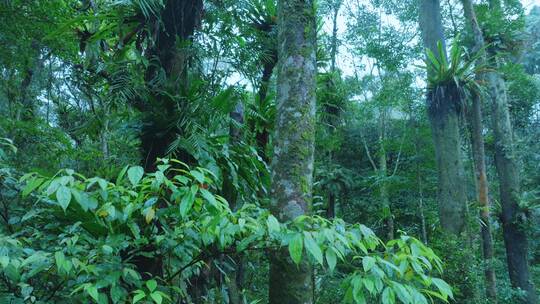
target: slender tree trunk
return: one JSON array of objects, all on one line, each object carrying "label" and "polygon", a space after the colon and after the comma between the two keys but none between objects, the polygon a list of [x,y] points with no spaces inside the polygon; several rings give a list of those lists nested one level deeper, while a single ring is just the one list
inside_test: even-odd
[{"label": "slender tree trunk", "polygon": [[[277,51],[272,49],[270,56],[266,60],[263,65],[263,71],[261,80],[261,84],[258,92],[258,96],[259,102],[262,106],[264,108],[267,101],[268,91],[270,83],[274,68],[277,63]],[[264,128],[261,130],[255,130],[255,137],[258,151],[262,158],[268,163],[269,161],[269,156],[267,155],[266,148],[268,144],[270,136],[268,128]]]},{"label": "slender tree trunk", "polygon": [[103,123],[102,130],[100,130],[100,138],[102,155],[104,160],[107,160],[109,157],[109,145],[108,141],[109,133],[109,120],[108,116],[109,114],[107,110],[103,119]]},{"label": "slender tree trunk", "polygon": [[[513,135],[508,106],[505,80],[497,72],[489,71],[484,77],[487,83],[492,107],[492,124],[495,140],[495,163],[499,178],[500,197],[502,206],[502,214],[503,232],[507,256],[509,274],[512,285],[526,291],[527,295],[523,303],[531,304],[538,303],[538,297],[530,275],[528,260],[527,232],[524,225],[526,218],[524,213],[519,207],[520,186],[518,165],[514,149]],[[471,28],[475,43],[474,50],[479,51],[485,46],[483,35],[477,21],[473,6],[470,0],[462,0],[465,16]],[[481,64],[489,63],[494,67],[498,69],[498,61],[494,59],[489,62],[485,55],[481,59]],[[490,0],[490,9],[494,11],[500,10],[500,1]],[[490,47],[488,53],[489,58],[496,58],[497,52]],[[485,200],[489,203],[487,196],[487,185],[486,187]],[[480,108],[479,101],[475,107]],[[481,183],[479,179],[479,187],[482,188]],[[483,252],[486,256],[486,247]],[[474,108],[474,112],[480,111]]]},{"label": "slender tree trunk", "polygon": [[328,206],[326,214],[326,218],[331,219],[335,217],[336,215],[336,209],[335,211],[336,203],[336,199],[335,195],[331,190],[328,195]]},{"label": "slender tree trunk", "polygon": [[[459,235],[465,230],[465,211],[466,198],[464,186],[465,182],[464,171],[460,153],[461,143],[459,131],[460,127],[459,115],[460,111],[461,95],[458,88],[454,85],[446,85],[444,86],[437,86],[428,90],[427,104],[428,108],[428,114],[434,139],[438,176],[438,193],[439,215],[442,227],[448,232]],[[420,25],[424,45],[434,53],[438,54],[437,42],[445,46],[445,42],[442,25],[439,0],[422,0],[420,11]]]},{"label": "slender tree trunk", "polygon": [[32,103],[28,99],[28,89],[32,80],[33,76],[33,70],[29,68],[25,70],[25,75],[21,83],[20,94],[21,92],[21,100],[17,111],[17,115],[16,120],[20,120],[24,118],[28,118],[32,116],[33,109],[32,108]]},{"label": "slender tree trunk", "polygon": [[[519,207],[520,181],[517,157],[515,153],[512,128],[507,98],[506,84],[501,75],[496,72],[489,72],[487,77],[492,106],[492,124],[495,140],[495,162],[499,179],[500,198],[502,206],[502,213],[501,218],[503,225],[503,232],[506,250],[509,275],[512,286],[521,289],[526,292],[526,296],[522,303],[532,304],[540,302],[530,273],[528,262],[528,240],[526,227],[527,217],[523,210]],[[493,67],[498,68],[497,52],[491,47],[487,49],[489,56],[492,60]],[[495,12],[500,10],[500,1],[491,0],[490,9]]]},{"label": "slender tree trunk", "polygon": [[[312,187],[314,155],[316,89],[316,17],[315,0],[279,0],[278,5],[278,52],[279,56],[277,90],[277,109],[274,142],[274,155],[272,161],[272,178],[271,205],[273,213],[282,221],[289,221],[301,215],[309,213],[312,197]],[[311,268],[305,259],[298,266],[293,263],[285,249],[271,255],[269,291],[269,304],[309,304],[313,302],[312,295]]]},{"label": "slender tree trunk", "polygon": [[[243,260],[241,256],[234,256],[230,258],[235,265],[232,265],[233,269],[228,273],[229,279],[228,288],[229,304],[242,304],[242,296],[244,265]],[[223,196],[229,203],[231,210],[237,210],[239,206],[238,202],[238,193],[231,180],[230,176],[224,176],[223,189]],[[244,124],[244,114],[243,105],[239,102],[230,114],[231,120],[232,120],[239,124]],[[241,129],[237,128],[232,122],[231,124],[229,134],[229,144],[232,146],[237,145],[241,140]]]},{"label": "slender tree trunk", "polygon": [[342,0],[339,0],[335,2],[337,3],[333,3],[333,20],[332,18],[333,25],[332,30],[331,51],[331,72],[335,72],[336,68],[336,60],[338,45],[337,31],[338,31],[337,23],[340,9],[342,4]]},{"label": "slender tree trunk", "polygon": [[509,274],[512,285],[527,292],[527,298],[523,303],[531,304],[538,303],[538,297],[530,273],[528,262],[528,243],[526,227],[527,217],[523,210],[519,206],[520,185],[519,178],[519,172],[513,142],[512,130],[506,97],[505,84],[501,76],[490,72],[489,78],[492,106],[492,123],[495,136],[495,162],[499,178],[500,196],[502,207],[501,219],[503,224],[503,230]]},{"label": "slender tree trunk", "polygon": [[427,245],[428,243],[427,230],[425,217],[424,210],[424,199],[422,179],[420,168],[421,168],[420,147],[420,141],[418,121],[415,121],[415,136],[416,138],[415,143],[416,165],[416,175],[418,191],[419,199],[419,209],[421,224],[421,231],[422,239],[423,243]]},{"label": "slender tree trunk", "polygon": [[477,189],[477,198],[480,209],[481,227],[482,245],[484,261],[484,267],[486,287],[486,295],[492,302],[496,303],[497,299],[496,284],[496,279],[493,262],[494,262],[493,241],[491,229],[490,202],[488,192],[488,186],[486,170],[484,142],[482,134],[483,126],[482,127],[481,101],[479,97],[475,96],[472,101],[471,125],[472,129],[471,140],[473,148],[473,154],[475,169],[475,174]]},{"label": "slender tree trunk", "polygon": [[[477,197],[480,208],[480,217],[482,221],[481,230],[483,255],[484,259],[484,270],[486,286],[486,295],[493,303],[497,303],[496,278],[493,263],[494,259],[492,234],[491,232],[490,205],[486,169],[484,139],[483,138],[482,108],[480,96],[476,95],[472,97],[472,107],[470,115],[471,135],[472,150],[474,159],[477,193]],[[484,47],[484,42],[481,30],[477,21],[473,5],[471,0],[462,0],[465,18],[474,41],[474,45],[473,49],[476,53]],[[485,58],[479,63],[485,65]],[[480,74],[477,78],[481,79]]]},{"label": "slender tree trunk", "polygon": [[379,164],[378,168],[379,174],[379,193],[381,201],[384,221],[387,238],[387,240],[394,240],[394,222],[390,204],[388,189],[388,185],[386,179],[388,178],[387,161],[386,152],[384,146],[384,128],[384,118],[382,117],[380,118],[379,135],[379,143],[380,147],[379,156]]}]

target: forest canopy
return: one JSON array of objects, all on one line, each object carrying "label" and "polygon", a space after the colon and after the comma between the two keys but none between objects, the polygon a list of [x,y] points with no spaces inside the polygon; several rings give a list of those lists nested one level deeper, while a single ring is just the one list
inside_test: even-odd
[{"label": "forest canopy", "polygon": [[491,0],[0,0],[0,304],[45,303],[179,303],[282,304],[381,303],[540,304],[540,1]]}]

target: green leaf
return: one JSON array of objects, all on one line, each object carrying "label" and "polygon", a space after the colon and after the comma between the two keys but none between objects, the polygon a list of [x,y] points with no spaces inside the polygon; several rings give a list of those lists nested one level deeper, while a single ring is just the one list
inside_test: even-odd
[{"label": "green leaf", "polygon": [[191,187],[190,191],[187,191],[187,192],[181,200],[180,207],[180,213],[183,218],[186,217],[186,216],[191,209],[195,200],[195,196],[198,190],[198,187],[194,185],[194,186]]},{"label": "green leaf", "polygon": [[364,271],[367,272],[372,269],[376,262],[374,258],[372,257],[366,256],[362,258],[362,263]]},{"label": "green leaf", "polygon": [[0,256],[0,266],[2,266],[2,268],[6,268],[8,266],[9,262],[9,257],[7,256]]},{"label": "green leaf", "polygon": [[118,175],[116,179],[116,184],[119,185],[122,180],[124,177],[124,176],[129,168],[127,165],[123,167],[123,168]]},{"label": "green leaf", "polygon": [[363,283],[366,289],[367,289],[370,294],[374,294],[375,288],[375,284],[373,280],[373,277],[365,277],[363,281]]},{"label": "green leaf", "polygon": [[40,178],[37,178],[30,180],[26,185],[22,193],[22,196],[25,197],[32,192],[43,183],[44,180]]},{"label": "green leaf", "polygon": [[154,301],[157,304],[161,304],[163,299],[161,295],[162,294],[156,293],[151,293],[150,296]]},{"label": "green leaf", "polygon": [[218,208],[218,204],[216,198],[215,200],[215,196],[212,193],[205,189],[202,189],[202,188],[198,190],[202,193],[201,194],[213,207]]},{"label": "green leaf", "polygon": [[108,255],[112,254],[113,252],[113,248],[111,246],[107,245],[103,245],[102,248],[104,253]]},{"label": "green leaf", "polygon": [[323,257],[322,252],[319,246],[315,241],[312,236],[310,232],[304,232],[304,243],[306,248],[317,261],[318,263],[322,265],[323,263]]},{"label": "green leaf", "polygon": [[152,292],[156,289],[157,285],[157,282],[154,280],[148,280],[146,283],[147,288]]},{"label": "green leaf", "polygon": [[65,211],[69,205],[69,204],[71,200],[71,191],[68,187],[61,185],[56,192],[56,195],[57,201],[64,210]]},{"label": "green leaf", "polygon": [[130,183],[134,186],[135,186],[139,183],[142,178],[144,174],[144,169],[140,166],[133,166],[135,167],[130,167],[127,172]]},{"label": "green leaf", "polygon": [[337,262],[337,257],[333,249],[332,248],[328,248],[325,253],[327,262],[328,265],[330,270],[332,271],[335,269]]},{"label": "green leaf", "polygon": [[56,264],[59,270],[62,268],[65,261],[65,257],[63,252],[59,251],[55,253],[55,258]]},{"label": "green leaf", "polygon": [[299,264],[301,260],[303,248],[303,241],[302,234],[298,233],[294,235],[294,236],[289,242],[288,249],[291,257],[294,263]]},{"label": "green leaf", "polygon": [[194,170],[193,169],[190,173],[199,183],[203,184],[205,181],[204,174],[202,172]]},{"label": "green leaf", "polygon": [[383,292],[382,295],[382,304],[395,304],[395,294],[393,290],[389,287],[386,287]]},{"label": "green leaf", "polygon": [[451,287],[444,281],[440,279],[436,278],[432,278],[432,282],[436,285],[440,292],[443,296],[445,298],[449,296],[449,297],[453,299],[453,295]]},{"label": "green leaf", "polygon": [[280,225],[278,221],[273,215],[269,215],[266,222],[267,222],[267,226],[270,233],[275,232],[279,232],[280,230]]},{"label": "green leaf", "polygon": [[133,297],[133,301],[131,302],[134,304],[138,302],[147,296],[146,295],[143,291],[138,290],[137,294]]},{"label": "green leaf", "polygon": [[87,293],[97,302],[98,300],[99,302],[99,295],[97,287],[93,285],[91,285],[86,288]]}]

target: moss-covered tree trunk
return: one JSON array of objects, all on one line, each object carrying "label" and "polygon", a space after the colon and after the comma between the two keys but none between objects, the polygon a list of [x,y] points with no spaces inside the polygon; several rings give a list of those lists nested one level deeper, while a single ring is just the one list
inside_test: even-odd
[{"label": "moss-covered tree trunk", "polygon": [[[528,261],[528,240],[526,224],[528,220],[526,214],[519,206],[520,188],[520,180],[517,156],[515,152],[513,133],[507,97],[506,83],[500,74],[496,72],[489,72],[487,76],[492,108],[492,124],[495,140],[495,163],[499,179],[500,200],[502,207],[501,219],[503,224],[503,233],[506,250],[509,275],[512,286],[519,288],[527,293],[522,302],[528,304],[539,303],[539,299],[531,276]],[[498,68],[499,64],[497,60],[498,51],[492,47],[488,47],[488,53],[492,67]],[[500,1],[490,0],[490,8],[496,16],[501,9]]]},{"label": "moss-covered tree trunk", "polygon": [[[271,203],[272,211],[282,221],[289,221],[310,211],[314,154],[316,87],[316,29],[315,0],[279,0],[278,5],[278,48],[277,109],[274,140],[274,152],[271,168],[272,172]],[[273,253],[271,257],[269,291],[269,303],[280,304],[312,303],[312,287],[310,265],[304,260],[298,265],[294,264],[285,250]]]},{"label": "moss-covered tree trunk", "polygon": [[[471,128],[471,139],[473,156],[474,160],[477,191],[477,197],[480,208],[480,217],[482,221],[481,232],[484,263],[484,271],[486,287],[486,295],[493,303],[497,302],[496,278],[493,266],[494,257],[493,248],[493,241],[491,229],[489,192],[486,170],[485,151],[483,135],[482,108],[482,101],[480,95],[474,95],[471,101],[472,104],[469,116]],[[472,37],[474,42],[473,47],[473,51],[478,52],[484,48],[484,41],[482,33],[477,20],[473,5],[471,0],[461,0],[469,33]],[[479,65],[484,65],[486,61],[483,55],[479,61]],[[482,75],[477,75],[478,80],[484,80]]]},{"label": "moss-covered tree trunk", "polygon": [[495,73],[489,73],[489,88],[492,105],[492,124],[495,140],[495,162],[499,179],[500,198],[502,207],[501,219],[503,224],[503,231],[509,274],[512,286],[520,288],[528,293],[523,303],[531,304],[538,303],[538,297],[530,273],[528,262],[528,243],[526,226],[527,216],[519,206],[520,187],[518,166],[514,147],[511,123],[507,100],[505,83],[501,76]]},{"label": "moss-covered tree trunk", "polygon": [[[444,230],[454,234],[459,234],[464,231],[466,223],[466,212],[465,207],[466,199],[464,171],[460,153],[461,144],[459,130],[460,126],[459,111],[460,113],[461,96],[458,88],[454,85],[434,85],[428,92],[427,104],[428,108],[428,116],[430,121],[434,141],[438,176],[438,200],[440,221]],[[444,47],[445,42],[441,18],[441,12],[439,0],[422,0],[420,10],[420,26],[425,47],[438,54],[437,45],[440,41]]]},{"label": "moss-covered tree trunk", "polygon": [[[189,44],[192,40],[194,32],[201,22],[203,11],[203,0],[166,0],[159,19],[146,21],[151,25],[152,34],[156,37],[154,44],[150,46],[146,53],[148,58],[152,63],[146,72],[147,85],[150,95],[145,102],[137,104],[143,115],[141,141],[143,156],[143,165],[146,171],[154,171],[156,167],[156,159],[166,156],[169,146],[181,130],[177,130],[175,118],[178,107],[175,99],[170,98],[168,94],[177,95],[185,94],[188,89]],[[163,70],[167,79],[163,81],[157,81],[161,76]]]}]

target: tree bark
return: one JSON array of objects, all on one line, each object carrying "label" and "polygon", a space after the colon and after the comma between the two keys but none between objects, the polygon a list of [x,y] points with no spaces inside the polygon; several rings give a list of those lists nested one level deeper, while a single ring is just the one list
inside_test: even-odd
[{"label": "tree bark", "polygon": [[[177,107],[175,101],[162,92],[172,90],[174,94],[185,94],[189,87],[188,74],[189,61],[190,57],[188,47],[178,47],[178,38],[181,42],[192,41],[192,37],[202,18],[203,8],[203,0],[167,0],[163,9],[160,20],[149,20],[148,23],[155,24],[155,29],[156,42],[147,52],[149,60],[154,63],[146,72],[146,79],[151,97],[150,101],[141,105],[140,109],[143,113],[143,124],[141,138],[141,143],[143,155],[143,165],[146,171],[154,171],[156,167],[156,159],[166,156],[168,147],[172,142],[179,132],[174,121]],[[162,67],[166,77],[165,83],[156,84],[155,79]]]},{"label": "tree bark", "polygon": [[[229,304],[242,304],[242,295],[244,271],[244,263],[241,256],[232,256],[230,260],[235,264],[232,266],[232,270],[228,272],[229,281],[228,284],[228,288]],[[234,186],[230,175],[228,176],[224,176],[223,187],[223,196],[229,203],[230,208],[233,210],[237,210],[239,206],[238,201],[238,194],[237,190]],[[242,133],[240,129],[234,126],[236,125],[231,122],[229,132],[229,144],[232,146],[238,145],[241,140]],[[239,124],[244,124],[244,111],[242,103],[240,101],[230,114],[231,120]]]},{"label": "tree bark", "polygon": [[509,275],[512,286],[523,290],[528,294],[523,302],[529,304],[538,303],[538,297],[530,273],[528,262],[528,243],[526,227],[527,217],[523,210],[519,206],[520,185],[518,165],[514,149],[512,131],[504,81],[501,76],[495,73],[489,73],[489,89],[491,94],[492,110],[492,122],[495,140],[495,162],[499,179],[500,197],[502,208],[501,218],[503,225],[503,231],[507,257]]},{"label": "tree bark", "polygon": [[[465,228],[465,210],[466,198],[464,186],[465,182],[464,171],[460,153],[461,144],[459,131],[460,123],[459,119],[461,96],[459,89],[454,85],[446,85],[433,88],[428,90],[427,107],[434,141],[438,175],[438,200],[440,221],[444,230],[457,235],[461,234]],[[445,42],[441,18],[441,12],[439,0],[422,0],[420,11],[420,26],[424,45],[434,53],[438,53],[437,43],[441,42],[444,48]]]},{"label": "tree bark", "polygon": [[[502,210],[501,218],[503,225],[503,233],[506,250],[509,275],[512,286],[520,289],[526,292],[526,297],[520,302],[528,304],[538,303],[539,299],[530,273],[528,262],[528,240],[526,227],[527,217],[525,213],[519,206],[520,186],[520,180],[517,156],[514,147],[513,133],[508,105],[506,83],[500,74],[496,72],[488,72],[487,76],[492,108],[492,125],[495,141],[495,163],[499,179],[499,187]],[[499,63],[497,59],[498,52],[492,47],[488,47],[488,55],[494,68],[499,68]],[[501,3],[497,0],[490,0],[490,10],[497,12],[501,10]]]},{"label": "tree bark", "polygon": [[415,143],[416,167],[416,177],[418,190],[419,200],[419,212],[421,224],[421,231],[422,239],[423,243],[427,245],[428,243],[427,231],[426,222],[424,211],[424,198],[422,178],[420,168],[421,168],[420,147],[420,141],[418,120],[414,120],[415,128]]},{"label": "tree bark", "polygon": [[[277,50],[271,50],[269,58],[267,58],[263,65],[263,70],[260,87],[258,93],[259,102],[261,105],[265,105],[268,93],[270,82],[271,77],[273,73],[274,68],[277,62]],[[258,151],[264,161],[268,163],[269,161],[269,157],[267,153],[266,148],[268,144],[270,136],[268,128],[264,128],[261,130],[255,130],[255,137]]]},{"label": "tree bark", "polygon": [[333,26],[332,30],[331,51],[331,73],[335,72],[336,68],[336,60],[338,45],[337,33],[338,29],[337,24],[339,13],[342,4],[342,0],[339,0],[335,2],[337,3],[333,3],[333,20],[332,18]]},{"label": "tree bark", "polygon": [[[470,114],[471,136],[472,150],[474,162],[477,191],[477,198],[480,209],[482,245],[484,262],[484,272],[486,287],[486,295],[493,303],[497,303],[496,277],[493,264],[494,260],[493,245],[493,241],[491,229],[489,192],[486,170],[485,151],[483,133],[481,96],[475,94],[471,100],[472,104]],[[473,51],[476,52],[481,51],[484,47],[484,42],[481,30],[478,24],[473,5],[471,0],[462,0],[465,19],[474,42]],[[485,55],[480,61],[480,65],[485,64]],[[477,75],[478,80],[482,80],[482,75]]]},{"label": "tree bark", "polygon": [[378,169],[379,173],[379,193],[381,201],[384,221],[387,239],[388,240],[394,240],[394,222],[392,213],[390,203],[387,180],[388,176],[387,161],[386,151],[384,147],[384,138],[386,137],[385,130],[385,116],[387,115],[381,113],[379,125],[379,143],[380,147],[379,156],[379,165]]},{"label": "tree bark", "polygon": [[[282,221],[290,221],[301,215],[309,213],[312,197],[315,127],[316,83],[316,17],[315,0],[279,0],[278,5],[278,52],[277,107],[274,143],[274,152],[271,168],[272,172],[271,203],[272,212]],[[313,302],[312,295],[311,268],[305,259],[298,265],[294,264],[285,249],[271,254],[269,293],[269,304],[309,304]]]}]

